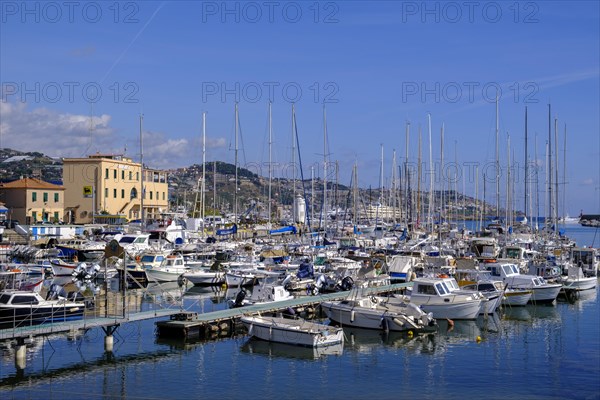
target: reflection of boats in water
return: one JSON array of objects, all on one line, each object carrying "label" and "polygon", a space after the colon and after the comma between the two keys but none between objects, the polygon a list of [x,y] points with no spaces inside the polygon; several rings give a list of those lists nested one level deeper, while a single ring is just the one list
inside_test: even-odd
[{"label": "reflection of boats in water", "polygon": [[560,322],[561,318],[556,306],[542,306],[528,305],[524,307],[520,307],[504,308],[502,314],[502,320],[515,321],[524,321],[533,323],[535,325],[547,322]]},{"label": "reflection of boats in water", "polygon": [[226,296],[226,292],[222,286],[201,286],[195,285],[188,288],[184,295],[186,299],[195,300],[197,301],[206,299],[210,299],[214,303],[220,303],[224,302]]},{"label": "reflection of boats in water", "polygon": [[343,343],[324,347],[304,347],[288,344],[265,341],[253,338],[250,338],[241,348],[242,353],[256,354],[266,356],[270,358],[276,358],[280,357],[285,358],[312,360],[318,359],[325,356],[338,355],[342,355],[344,346]]},{"label": "reflection of boats in water", "polygon": [[345,347],[361,353],[369,352],[372,350],[376,350],[382,345],[398,348],[402,348],[419,353],[424,343],[429,342],[437,334],[431,333],[412,335],[406,332],[393,331],[387,332],[379,330],[351,327],[343,327],[346,338]]}]

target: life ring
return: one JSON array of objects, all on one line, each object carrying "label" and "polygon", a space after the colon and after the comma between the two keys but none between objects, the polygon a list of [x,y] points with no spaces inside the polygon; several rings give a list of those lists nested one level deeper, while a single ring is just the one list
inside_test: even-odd
[{"label": "life ring", "polygon": [[135,260],[136,262],[140,262],[141,260],[141,258],[138,254],[136,257],[135,255]]},{"label": "life ring", "polygon": [[438,277],[441,278],[448,278],[450,277],[446,274],[439,274]]}]

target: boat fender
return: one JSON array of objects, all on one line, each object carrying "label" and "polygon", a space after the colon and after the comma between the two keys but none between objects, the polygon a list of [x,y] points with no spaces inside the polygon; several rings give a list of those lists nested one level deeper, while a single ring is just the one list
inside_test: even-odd
[{"label": "boat fender", "polygon": [[373,295],[372,296],[371,294],[370,299],[373,304],[377,304],[378,303],[378,299]]},{"label": "boat fender", "polygon": [[353,323],[355,319],[355,312],[353,309],[350,314],[350,322]]},{"label": "boat fender", "polygon": [[388,321],[386,318],[382,317],[381,320],[381,325],[382,329],[386,332],[389,332],[389,328]]}]

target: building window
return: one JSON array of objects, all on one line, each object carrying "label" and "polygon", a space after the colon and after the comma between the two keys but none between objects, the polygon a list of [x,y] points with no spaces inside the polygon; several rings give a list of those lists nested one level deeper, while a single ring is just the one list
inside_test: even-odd
[{"label": "building window", "polygon": [[129,181],[133,180],[132,179],[132,171],[129,171]]},{"label": "building window", "polygon": [[137,198],[137,190],[136,188],[132,188],[130,194],[130,199],[133,199]]},{"label": "building window", "polygon": [[108,198],[109,194],[109,190],[110,189],[106,188],[104,190],[104,197],[107,198]]},{"label": "building window", "polygon": [[150,191],[150,200],[154,199],[153,198],[153,193],[154,192]]},{"label": "building window", "polygon": [[59,202],[59,193],[54,193],[54,201],[55,203]]},{"label": "building window", "polygon": [[43,194],[43,201],[44,203],[48,202],[48,194],[49,193],[45,192]]},{"label": "building window", "polygon": [[109,177],[109,170],[107,167],[105,170],[105,179],[108,179]]},{"label": "building window", "polygon": [[125,172],[124,170],[120,171],[122,172],[121,175],[121,179],[124,180],[125,180]]},{"label": "building window", "polygon": [[156,200],[159,200],[160,199],[159,195],[159,193],[157,190],[156,193]]},{"label": "building window", "polygon": [[59,222],[59,212],[54,212],[54,221],[52,222],[56,223]]},{"label": "building window", "polygon": [[124,199],[125,197],[125,189],[121,189],[121,198]]},{"label": "building window", "polygon": [[113,174],[115,181],[117,178],[117,169],[114,169]]},{"label": "building window", "polygon": [[117,189],[115,189],[117,188],[113,189],[113,197],[116,198],[117,198]]},{"label": "building window", "polygon": [[36,202],[37,200],[37,192],[32,192],[32,202]]},{"label": "building window", "polygon": [[136,181],[139,181],[139,172],[136,172]]},{"label": "building window", "polygon": [[32,218],[34,222],[37,221],[37,213],[36,211],[32,211]]},{"label": "building window", "polygon": [[165,192],[162,192],[162,199],[164,202],[165,198]]}]

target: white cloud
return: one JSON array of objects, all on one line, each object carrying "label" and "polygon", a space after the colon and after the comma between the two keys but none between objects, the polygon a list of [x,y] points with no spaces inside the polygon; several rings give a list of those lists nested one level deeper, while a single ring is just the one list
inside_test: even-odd
[{"label": "white cloud", "polygon": [[[134,139],[121,137],[115,127],[111,126],[111,115],[92,116],[61,113],[45,108],[29,110],[26,103],[13,103],[2,101],[0,105],[0,147],[15,149],[21,151],[37,151],[50,156],[63,157],[81,157],[95,152],[106,153],[122,153],[126,143],[130,143],[127,155],[135,159],[139,158],[139,144],[137,134]],[[144,131],[144,163],[153,168],[168,168],[179,167],[202,162],[202,146],[199,138],[192,139],[172,137],[162,132]],[[226,140],[222,138],[207,138],[206,143],[207,150],[226,147]],[[90,124],[92,124],[93,135],[90,135]]]},{"label": "white cloud", "polygon": [[22,151],[38,151],[51,156],[74,157],[82,156],[90,145],[90,128],[93,128],[93,137],[98,147],[110,143],[113,137],[113,129],[109,126],[111,119],[110,115],[92,116],[64,114],[44,108],[39,108],[29,111],[26,103],[18,103],[0,102],[0,130],[1,146]]}]

